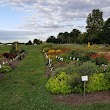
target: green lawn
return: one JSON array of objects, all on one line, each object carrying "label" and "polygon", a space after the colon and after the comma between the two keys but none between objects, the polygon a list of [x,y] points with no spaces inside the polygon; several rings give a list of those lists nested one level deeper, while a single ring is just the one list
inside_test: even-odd
[{"label": "green lawn", "polygon": [[11,47],[10,45],[0,45],[0,54],[5,52],[9,52]]},{"label": "green lawn", "polygon": [[53,101],[52,96],[50,93],[45,90],[45,85],[47,81],[48,80],[44,77],[45,71],[44,58],[41,52],[41,46],[24,46],[23,48],[29,51],[26,57],[19,65],[16,69],[9,73],[8,73],[4,79],[5,80],[0,80],[0,110],[110,110],[110,104],[96,104],[88,105],[72,106],[61,104]]}]

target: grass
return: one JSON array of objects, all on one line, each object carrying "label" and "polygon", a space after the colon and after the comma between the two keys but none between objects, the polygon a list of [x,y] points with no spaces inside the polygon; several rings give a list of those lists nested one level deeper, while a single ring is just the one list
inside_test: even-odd
[{"label": "grass", "polygon": [[9,52],[9,51],[11,47],[10,45],[0,45],[0,54],[5,52]]},{"label": "grass", "polygon": [[86,105],[72,106],[54,102],[51,94],[45,90],[45,85],[47,81],[48,80],[44,77],[45,71],[44,58],[41,52],[41,46],[23,46],[22,48],[29,51],[25,59],[22,61],[21,62],[17,68],[11,72],[7,74],[4,80],[0,80],[0,110],[110,110],[110,104],[98,104]]}]

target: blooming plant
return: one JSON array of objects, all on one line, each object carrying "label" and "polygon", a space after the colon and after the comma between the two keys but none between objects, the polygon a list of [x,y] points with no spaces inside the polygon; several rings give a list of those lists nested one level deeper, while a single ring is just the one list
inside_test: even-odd
[{"label": "blooming plant", "polygon": [[54,55],[61,54],[63,52],[59,49],[57,50],[51,49],[53,50],[50,50],[46,53],[49,55]]}]

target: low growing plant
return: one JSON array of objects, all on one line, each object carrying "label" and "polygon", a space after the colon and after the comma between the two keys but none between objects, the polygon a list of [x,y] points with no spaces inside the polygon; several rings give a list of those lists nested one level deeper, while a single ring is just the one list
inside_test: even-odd
[{"label": "low growing plant", "polygon": [[98,67],[95,63],[91,62],[84,62],[82,66],[79,67],[78,72],[80,76],[86,75],[90,76],[92,74],[96,73],[98,71]]},{"label": "low growing plant", "polygon": [[12,70],[11,66],[7,66],[5,65],[0,68],[0,73],[7,73],[11,71]]},{"label": "low growing plant", "polygon": [[110,86],[107,84],[107,80],[105,78],[103,73],[98,73],[100,74],[94,74],[91,76],[90,77],[88,83],[87,82],[86,92],[93,92],[97,91],[108,90]]},{"label": "low growing plant", "polygon": [[47,83],[46,86],[45,86],[48,91],[54,94],[64,94],[71,93],[71,87],[68,82],[69,78],[70,78],[69,75],[64,72],[61,72],[61,73],[55,76],[50,78]]},{"label": "low growing plant", "polygon": [[97,57],[95,60],[96,65],[107,64],[108,64],[108,61],[106,57],[105,59],[105,57],[101,55],[102,56]]},{"label": "low growing plant", "polygon": [[55,73],[58,74],[62,72],[64,72],[68,74],[71,74],[76,73],[78,68],[76,67],[78,66],[72,65],[69,64],[69,65],[62,67],[57,68],[55,69]]}]

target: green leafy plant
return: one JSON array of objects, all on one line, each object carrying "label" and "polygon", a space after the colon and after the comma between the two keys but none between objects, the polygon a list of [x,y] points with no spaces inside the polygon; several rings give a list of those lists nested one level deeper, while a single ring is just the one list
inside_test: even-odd
[{"label": "green leafy plant", "polygon": [[88,83],[87,84],[86,91],[89,92],[93,92],[97,91],[108,90],[110,86],[108,84],[107,86],[107,81],[104,77],[104,74],[102,73],[98,73],[100,74],[93,74],[89,79]]},{"label": "green leafy plant", "polygon": [[0,68],[0,73],[7,73],[11,71],[12,70],[11,66],[7,66],[5,65]]},{"label": "green leafy plant", "polygon": [[103,57],[105,56],[99,56],[101,57],[97,57],[95,60],[95,63],[98,65],[104,64],[108,64],[108,62],[107,58]]},{"label": "green leafy plant", "polygon": [[91,62],[84,62],[82,66],[79,67],[78,71],[79,75],[82,75],[80,76],[85,75],[90,75],[96,73],[98,69],[98,67],[95,63]]},{"label": "green leafy plant", "polygon": [[71,87],[68,82],[69,78],[69,74],[68,76],[65,72],[62,72],[56,76],[53,77],[49,79],[45,87],[46,87],[46,89],[50,92],[54,94],[64,94],[71,93]]},{"label": "green leafy plant", "polygon": [[82,83],[80,75],[76,74],[72,74],[70,77],[69,83],[72,88],[72,92],[77,93],[82,93],[83,91],[83,81]]},{"label": "green leafy plant", "polygon": [[58,74],[62,72],[64,72],[68,74],[72,74],[76,72],[78,68],[76,67],[78,66],[72,65],[69,64],[69,65],[62,67],[57,68],[55,69],[55,73]]},{"label": "green leafy plant", "polygon": [[78,58],[82,56],[80,52],[77,50],[72,50],[70,54],[69,55],[70,57],[74,57],[77,58],[78,56]]},{"label": "green leafy plant", "polygon": [[104,78],[106,81],[106,85],[110,91],[110,72],[106,72],[104,76]]}]

